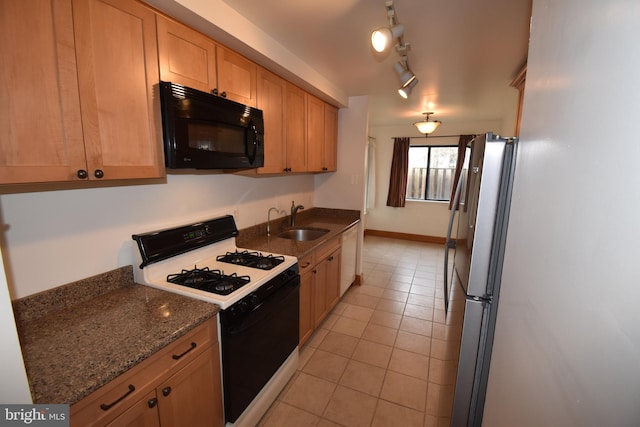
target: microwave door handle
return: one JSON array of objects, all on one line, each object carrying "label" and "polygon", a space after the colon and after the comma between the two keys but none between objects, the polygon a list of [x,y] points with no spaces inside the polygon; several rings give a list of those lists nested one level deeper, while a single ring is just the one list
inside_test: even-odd
[{"label": "microwave door handle", "polygon": [[257,154],[258,146],[258,132],[255,125],[251,121],[249,124],[250,127],[253,131],[253,152],[252,154],[248,154],[250,163],[253,164],[254,161]]}]

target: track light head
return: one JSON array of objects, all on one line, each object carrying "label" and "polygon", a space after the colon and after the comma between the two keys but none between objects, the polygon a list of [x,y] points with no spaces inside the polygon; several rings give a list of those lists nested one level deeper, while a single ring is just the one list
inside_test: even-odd
[{"label": "track light head", "polygon": [[400,82],[400,87],[398,91],[401,96],[406,99],[409,95],[412,89],[418,82],[418,80],[413,72],[408,68],[407,61],[406,57],[403,57],[403,61],[394,64],[394,69],[398,75]]},{"label": "track light head", "polygon": [[382,27],[377,29],[372,32],[371,37],[371,43],[373,48],[376,52],[380,53],[384,52],[389,49],[395,39],[401,38],[404,32],[404,27],[402,24],[398,24],[387,27]]},{"label": "track light head", "polygon": [[398,94],[399,92],[400,96],[406,99],[408,98],[413,88],[417,85],[418,81],[418,80],[414,75],[414,79],[406,86],[401,86],[398,90]]}]

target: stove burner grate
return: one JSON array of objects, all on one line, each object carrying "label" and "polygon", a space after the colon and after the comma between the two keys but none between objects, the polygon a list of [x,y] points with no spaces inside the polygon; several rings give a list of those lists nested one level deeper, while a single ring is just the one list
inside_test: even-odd
[{"label": "stove burner grate", "polygon": [[200,268],[195,267],[191,270],[182,270],[181,273],[170,274],[166,277],[168,282],[184,286],[191,288],[222,295],[227,295],[250,282],[250,276],[239,276],[235,273],[226,276],[221,270],[210,270],[208,267]]},{"label": "stove burner grate", "polygon": [[270,270],[285,261],[284,256],[275,256],[271,254],[265,255],[259,252],[250,252],[246,250],[240,252],[236,250],[235,252],[228,252],[224,255],[219,255],[216,259],[217,261],[250,267],[257,268],[263,270]]}]

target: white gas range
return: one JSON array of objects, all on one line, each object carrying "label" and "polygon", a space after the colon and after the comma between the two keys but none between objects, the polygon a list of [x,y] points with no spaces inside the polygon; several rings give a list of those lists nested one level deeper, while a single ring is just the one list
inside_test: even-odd
[{"label": "white gas range", "polygon": [[296,370],[298,362],[299,320],[299,292],[300,280],[297,258],[290,256],[264,253],[236,247],[234,238],[238,233],[233,217],[229,215],[187,225],[131,236],[138,244],[137,256],[139,263],[134,269],[136,282],[164,290],[218,304],[221,310],[218,316],[221,351],[225,419],[228,426],[245,426],[255,425]]}]

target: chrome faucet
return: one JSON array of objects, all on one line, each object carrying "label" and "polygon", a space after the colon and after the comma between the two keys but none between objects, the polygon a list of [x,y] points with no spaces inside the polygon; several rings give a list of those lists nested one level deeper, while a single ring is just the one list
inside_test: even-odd
[{"label": "chrome faucet", "polygon": [[291,209],[290,226],[293,227],[295,226],[295,221],[298,210],[300,210],[304,209],[304,206],[302,205],[295,205],[294,201],[292,201]]},{"label": "chrome faucet", "polygon": [[282,214],[286,214],[286,211],[282,211],[276,208],[277,207],[271,207],[268,212],[267,231],[267,236],[270,236],[270,214],[272,210],[275,210],[277,213]]}]

